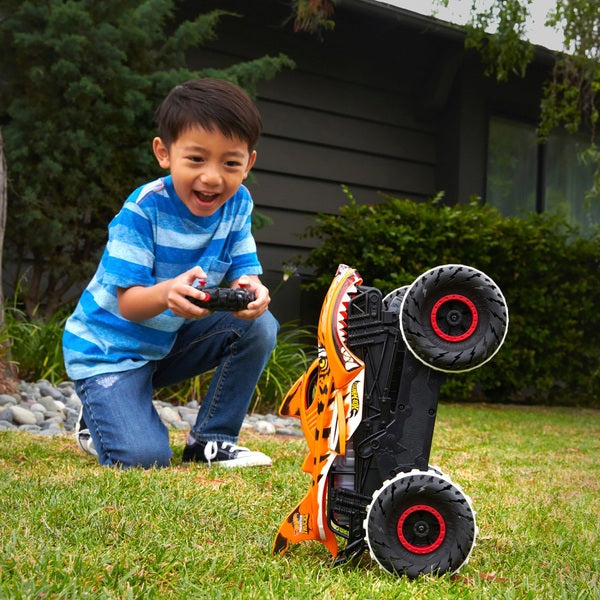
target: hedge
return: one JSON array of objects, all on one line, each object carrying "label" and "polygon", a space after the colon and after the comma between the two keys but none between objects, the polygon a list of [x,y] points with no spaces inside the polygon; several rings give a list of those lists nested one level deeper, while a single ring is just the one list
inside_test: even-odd
[{"label": "hedge", "polygon": [[320,246],[313,250],[305,261],[318,275],[309,286],[324,293],[339,263],[350,265],[359,270],[365,284],[380,288],[384,293],[411,282],[428,268],[447,263],[467,264],[485,272],[501,287],[509,306],[510,324],[505,344],[493,360],[474,372],[450,376],[443,388],[442,399],[600,407],[600,236],[584,238],[560,216],[533,213],[513,218],[504,217],[495,209],[475,201],[453,206],[444,205],[439,198],[420,203],[391,197],[377,205],[358,205],[348,192],[349,201],[337,215],[319,215],[305,235],[320,239]]}]

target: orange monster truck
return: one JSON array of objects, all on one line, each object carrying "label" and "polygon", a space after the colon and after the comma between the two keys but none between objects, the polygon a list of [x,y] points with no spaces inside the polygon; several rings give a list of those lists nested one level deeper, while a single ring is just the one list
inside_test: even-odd
[{"label": "orange monster truck", "polygon": [[[475,514],[469,497],[429,460],[440,386],[446,374],[472,370],[490,360],[503,344],[508,328],[508,308],[500,289],[487,275],[469,266],[452,264],[434,267],[420,276],[410,285],[399,288],[384,297],[378,288],[363,286],[358,271],[340,264],[324,301],[318,325],[318,356],[285,396],[279,414],[299,418],[310,450],[301,469],[312,476],[309,491],[283,522],[274,542],[274,553],[287,551],[289,544],[311,539],[322,542],[340,563],[367,550],[382,568],[391,573],[415,578],[421,574],[455,572],[467,562],[476,541]],[[337,539],[347,541],[340,552]]]}]

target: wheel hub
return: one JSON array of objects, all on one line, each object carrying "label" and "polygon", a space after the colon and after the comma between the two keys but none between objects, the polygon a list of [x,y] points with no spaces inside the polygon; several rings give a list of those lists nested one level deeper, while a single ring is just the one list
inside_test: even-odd
[{"label": "wheel hub", "polygon": [[472,301],[464,295],[458,294],[449,294],[440,298],[435,304],[431,312],[430,321],[432,327],[434,331],[441,339],[451,342],[460,342],[469,338],[476,330],[478,323],[478,312],[476,307]]},{"label": "wheel hub", "polygon": [[414,505],[405,510],[400,516],[397,526],[398,539],[406,549],[417,554],[426,554],[432,552],[441,546],[446,536],[446,525],[443,517],[440,512],[433,507],[428,505]]},{"label": "wheel hub", "polygon": [[416,536],[420,538],[426,538],[428,534],[430,529],[428,524],[423,521],[419,521],[414,525],[413,529]]}]

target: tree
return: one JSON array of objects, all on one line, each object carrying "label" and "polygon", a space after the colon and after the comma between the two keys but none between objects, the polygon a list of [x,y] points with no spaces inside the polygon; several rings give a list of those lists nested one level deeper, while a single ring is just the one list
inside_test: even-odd
[{"label": "tree", "polygon": [[304,31],[315,34],[319,34],[324,30],[333,29],[334,25],[333,17],[335,0],[293,0],[294,22],[294,31]]},{"label": "tree", "polygon": [[[2,272],[3,258],[3,240],[6,227],[7,205],[6,167],[6,163],[4,151],[4,144],[1,129],[0,131],[0,273]],[[4,296],[2,286],[0,285],[0,330],[4,324],[4,311],[1,309],[4,305]]]},{"label": "tree", "polygon": [[176,19],[175,0],[0,0],[0,122],[3,126],[8,167],[8,222],[5,247],[11,287],[18,290],[29,316],[41,307],[48,315],[79,293],[79,284],[90,278],[105,242],[107,223],[133,188],[159,173],[150,152],[155,107],[174,84],[193,77],[206,75],[227,78],[253,94],[258,81],[274,76],[281,68],[294,66],[285,56],[265,57],[219,70],[191,71],[186,65],[186,52],[216,37],[216,27],[222,18],[236,18],[230,13],[218,9],[189,20]]},{"label": "tree", "polygon": [[[563,127],[572,133],[583,132],[589,136],[589,145],[580,158],[586,163],[595,165],[594,185],[587,193],[588,199],[600,200],[600,149],[597,143],[597,126],[600,114],[600,0],[556,0],[554,9],[549,13],[545,24],[564,34],[564,49],[556,54],[552,77],[545,85],[541,102],[538,132],[540,141],[545,140],[553,129]],[[525,25],[530,16],[530,7],[534,0],[496,0],[483,9],[478,8],[478,2],[474,0],[472,4],[465,45],[479,50],[487,67],[488,74],[494,74],[499,81],[504,81],[514,73],[524,78],[528,66],[533,58],[533,46],[525,37]],[[496,29],[495,34],[488,34],[489,28],[494,25]],[[437,0],[441,4],[448,5],[448,0]]]},{"label": "tree", "polygon": [[[10,360],[10,346],[8,341],[5,336],[0,335],[0,393],[14,393],[15,389],[15,375],[16,371],[15,366]],[[0,131],[0,273],[2,268],[2,253],[4,233],[6,228],[7,202],[6,175],[6,164],[4,152],[4,146],[1,129]],[[0,333],[4,327],[4,312],[2,308],[4,305],[4,294],[0,284]]]},{"label": "tree", "polygon": [[546,88],[542,104],[540,124],[540,133],[543,138],[555,127],[563,125],[571,132],[576,132],[582,129],[590,133],[590,144],[581,157],[584,162],[595,165],[594,187],[588,192],[588,199],[600,200],[600,149],[597,142],[597,127],[600,116],[600,0],[558,0],[555,12],[550,18],[549,23],[556,27],[564,25],[565,45],[567,51],[562,53],[555,64],[553,80]]}]

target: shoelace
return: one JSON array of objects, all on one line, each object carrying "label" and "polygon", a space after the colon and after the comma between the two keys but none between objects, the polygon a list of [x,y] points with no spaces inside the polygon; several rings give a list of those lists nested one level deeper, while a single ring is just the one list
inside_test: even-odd
[{"label": "shoelace", "polygon": [[[218,453],[219,446],[219,442],[210,441],[206,443],[204,450],[204,455],[210,467],[211,463],[216,457]],[[221,448],[226,449],[228,448],[232,451],[244,451],[248,450],[229,442],[221,442]]]}]

